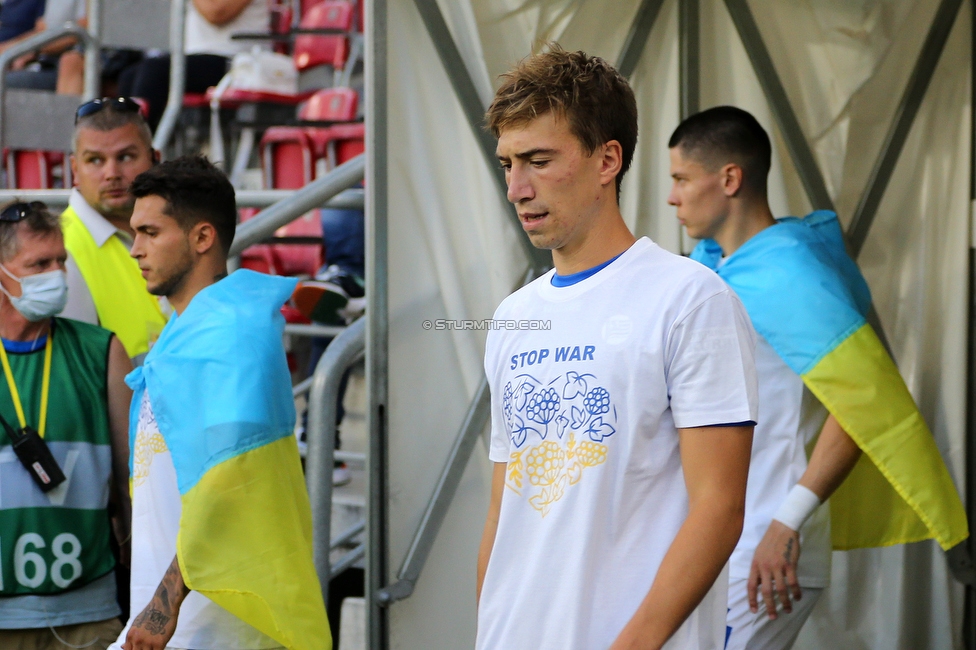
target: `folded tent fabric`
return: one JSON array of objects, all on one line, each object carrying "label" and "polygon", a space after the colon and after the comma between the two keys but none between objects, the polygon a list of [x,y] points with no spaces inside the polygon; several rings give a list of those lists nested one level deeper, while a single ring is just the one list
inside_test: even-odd
[{"label": "folded tent fabric", "polygon": [[884,546],[935,538],[944,550],[968,538],[968,526],[964,508],[935,441],[895,365],[866,319],[871,302],[870,292],[856,264],[847,255],[839,222],[833,211],[815,211],[803,219],[787,217],[753,237],[722,262],[722,250],[714,240],[702,240],[690,256],[716,271],[742,299],[755,327],[864,452],[851,474],[830,499],[832,540],[836,550]]},{"label": "folded tent fabric", "polygon": [[173,459],[183,507],[176,553],[185,583],[289,649],[331,649],[331,637],[320,586],[313,563],[310,508],[293,431],[295,419],[290,377],[281,343],[284,322],[279,309],[294,290],[297,281],[240,270],[198,293],[180,316],[173,316],[142,364],[126,378],[134,393],[130,415],[130,444],[133,448],[143,390],[149,390],[156,419]]}]

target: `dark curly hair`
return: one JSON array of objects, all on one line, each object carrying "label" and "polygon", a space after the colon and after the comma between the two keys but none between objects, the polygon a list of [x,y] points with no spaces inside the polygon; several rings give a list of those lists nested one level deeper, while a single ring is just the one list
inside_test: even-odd
[{"label": "dark curly hair", "polygon": [[607,61],[580,51],[568,52],[551,42],[544,52],[525,58],[511,71],[501,75],[502,84],[486,114],[486,128],[497,137],[505,128],[526,123],[549,112],[567,118],[571,131],[590,155],[599,146],[613,140],[620,142],[623,154],[621,170],[616,179],[618,201],[621,181],[631,164],[636,146],[638,132],[636,99],[628,83]]},{"label": "dark curly hair", "polygon": [[200,222],[208,222],[215,228],[224,255],[228,253],[235,234],[237,219],[235,191],[225,174],[202,156],[184,156],[155,166],[137,176],[130,187],[130,191],[135,198],[158,195],[168,203],[164,212],[176,220],[185,232]]}]

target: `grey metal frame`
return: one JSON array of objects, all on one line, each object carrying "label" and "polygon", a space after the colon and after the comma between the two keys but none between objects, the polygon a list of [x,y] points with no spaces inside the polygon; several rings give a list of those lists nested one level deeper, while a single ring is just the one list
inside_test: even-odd
[{"label": "grey metal frame", "polygon": [[375,597],[380,604],[387,605],[410,596],[422,570],[452,501],[479,436],[488,422],[490,414],[490,394],[487,378],[483,377],[448,456],[428,504],[421,518],[397,576],[396,582],[376,592]]},{"label": "grey metal frame", "polygon": [[384,650],[388,644],[388,612],[373,597],[385,584],[387,579],[387,461],[386,457],[388,388],[388,212],[389,208],[388,145],[388,0],[366,0],[364,29],[366,37],[365,74],[367,107],[366,114],[366,147],[368,183],[366,187],[366,277],[367,289],[366,376],[368,401],[366,421],[369,438],[367,457],[367,514],[366,537],[367,541],[365,575],[367,646],[370,650]]},{"label": "grey metal frame", "polygon": [[[0,152],[3,148],[3,122],[5,118],[6,89],[5,73],[13,60],[22,55],[40,48],[65,36],[75,36],[83,43],[86,51],[98,51],[98,42],[83,28],[75,24],[70,23],[60,28],[48,30],[27,39],[9,48],[0,55]],[[85,92],[87,97],[93,97],[94,93],[89,94],[91,80],[86,67]],[[96,59],[99,57],[86,57],[86,59]]]},{"label": "grey metal frame", "polygon": [[643,0],[637,11],[617,60],[616,69],[624,78],[630,78],[640,59],[649,36],[663,4],[665,0]]},{"label": "grey metal frame", "polygon": [[153,148],[162,152],[168,144],[174,131],[182,108],[185,85],[184,26],[187,0],[171,0],[170,34],[170,83],[166,107],[156,130],[153,141]]},{"label": "grey metal frame", "polygon": [[308,449],[305,472],[312,514],[313,550],[314,561],[326,604],[328,600],[329,584],[332,577],[340,572],[339,566],[348,567],[362,555],[362,547],[350,552],[358,557],[354,559],[343,558],[334,567],[330,567],[330,551],[355,537],[354,533],[344,533],[334,541],[331,536],[332,494],[333,490],[332,477],[335,447],[337,403],[342,376],[346,370],[363,357],[366,345],[366,319],[361,318],[344,330],[327,346],[314,371],[308,398],[308,425],[306,431]]},{"label": "grey metal frame", "polygon": [[[57,189],[47,190],[0,190],[0,204],[10,200],[41,201],[45,203],[50,207],[64,207],[68,205],[71,190]],[[252,207],[265,208],[273,205],[294,195],[295,190],[237,190],[236,195],[236,202],[238,207]],[[338,209],[364,209],[364,190],[359,188],[353,188],[342,191],[318,207]]]},{"label": "grey metal frame", "polygon": [[805,190],[814,209],[834,210],[834,204],[828,193],[825,182],[770,56],[750,8],[746,0],[725,0],[726,6],[749,57],[786,144]]},{"label": "grey metal frame", "polygon": [[859,255],[914,121],[961,6],[963,0],[942,0],[939,6],[896,111],[892,122],[847,231],[848,249],[855,260]]},{"label": "grey metal frame", "polygon": [[678,0],[678,34],[679,56],[679,115],[684,119],[700,111],[700,9],[699,0]]}]

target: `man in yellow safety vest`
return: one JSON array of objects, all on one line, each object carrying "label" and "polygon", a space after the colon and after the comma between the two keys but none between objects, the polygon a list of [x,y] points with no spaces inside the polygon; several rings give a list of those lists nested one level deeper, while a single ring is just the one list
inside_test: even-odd
[{"label": "man in yellow safety vest", "polygon": [[128,98],[101,98],[82,104],[77,111],[71,167],[76,186],[72,192],[68,207],[62,215],[65,244],[70,256],[67,263],[69,298],[64,316],[100,325],[114,332],[123,344],[129,356],[138,363],[165,325],[168,306],[149,293],[136,263],[129,255],[133,234],[129,222],[135,201],[128,191],[131,180],[157,163],[158,155],[152,148],[151,134],[136,102]]}]

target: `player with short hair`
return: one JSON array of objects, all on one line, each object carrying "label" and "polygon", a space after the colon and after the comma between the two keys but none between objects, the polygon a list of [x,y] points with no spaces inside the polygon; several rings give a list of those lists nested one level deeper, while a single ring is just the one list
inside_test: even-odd
[{"label": "player with short hair", "polygon": [[724,644],[726,601],[725,565],[740,533],[756,399],[753,335],[741,303],[727,287],[695,264],[631,234],[620,215],[618,200],[621,179],[631,163],[637,136],[637,105],[628,83],[604,60],[553,46],[546,52],[527,58],[505,76],[486,117],[489,129],[498,137],[497,153],[522,225],[534,246],[551,250],[555,269],[508,297],[495,312],[495,319],[546,320],[551,330],[490,331],[484,362],[492,394],[490,459],[494,461],[491,500],[478,561],[478,649],[558,648],[562,650],[645,648],[720,650]]},{"label": "player with short hair", "polygon": [[935,537],[946,549],[967,537],[965,512],[933,440],[893,363],[865,319],[871,304],[868,286],[847,253],[836,214],[820,210],[802,219],[772,217],[765,188],[771,160],[771,144],[765,131],[752,115],[735,107],[721,106],[693,115],[679,125],[669,141],[673,187],[669,200],[689,235],[702,240],[691,256],[716,271],[743,300],[758,334],[756,361],[759,378],[760,413],[753,444],[743,533],[730,561],[728,650],[779,650],[791,647],[818,598],[829,583],[832,546],[839,549],[888,545]]},{"label": "player with short hair", "polygon": [[320,585],[313,566],[310,534],[311,514],[293,430],[295,419],[290,376],[282,344],[283,320],[279,310],[294,290],[295,280],[240,270],[228,276],[225,269],[237,219],[234,190],[226,176],[202,157],[187,157],[163,163],[137,177],[131,187],[136,200],[131,224],[136,234],[132,249],[151,294],[166,296],[176,312],[141,365],[127,379],[134,392],[131,412],[133,520],[132,618],[113,649],[160,650],[166,646],[204,650],[255,650],[285,647],[306,650],[332,647]]}]

